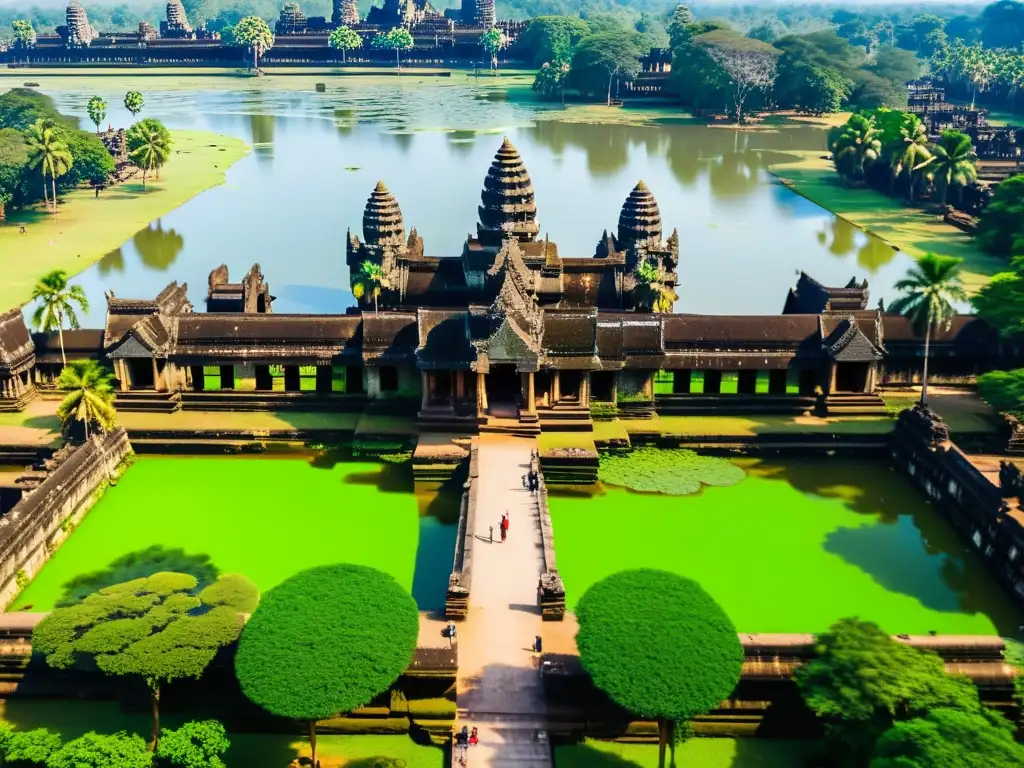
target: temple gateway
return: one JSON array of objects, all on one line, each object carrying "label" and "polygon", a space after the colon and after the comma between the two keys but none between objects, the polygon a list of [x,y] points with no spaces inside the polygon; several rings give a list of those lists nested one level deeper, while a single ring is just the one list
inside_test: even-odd
[{"label": "temple gateway", "polygon": [[[222,265],[210,273],[205,312],[196,312],[184,286],[174,281],[152,299],[125,299],[108,294],[105,328],[64,332],[67,358],[100,358],[113,367],[120,389],[117,405],[121,410],[238,409],[281,408],[355,410],[371,406],[398,413],[416,413],[421,431],[590,429],[592,404],[609,402],[632,414],[716,412],[879,414],[886,412],[874,389],[882,383],[909,383],[920,379],[924,343],[904,317],[869,308],[867,282],[829,288],[802,274],[775,316],[700,315],[653,312],[652,293],[674,300],[681,249],[677,232],[665,236],[658,204],[642,180],[627,194],[615,230],[601,234],[591,257],[563,257],[541,232],[531,179],[518,152],[506,138],[485,177],[475,234],[468,237],[459,256],[428,256],[416,229],[406,229],[400,206],[382,181],[371,192],[363,215],[362,238],[349,231],[345,256],[354,283],[376,277],[356,306],[321,315],[274,313],[270,288],[257,264],[236,284]],[[0,315],[0,409],[18,409],[58,376],[62,361],[56,335],[30,334],[20,310]],[[990,366],[1001,352],[996,334],[978,318],[964,314],[932,336],[931,368],[935,381],[961,381]]]}]

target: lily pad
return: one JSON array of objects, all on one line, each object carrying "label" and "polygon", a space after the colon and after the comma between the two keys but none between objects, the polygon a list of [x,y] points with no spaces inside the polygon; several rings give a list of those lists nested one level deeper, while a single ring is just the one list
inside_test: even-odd
[{"label": "lily pad", "polygon": [[661,493],[669,495],[689,495],[699,492],[703,486],[729,486],[740,482],[745,476],[744,470],[726,459],[698,454],[690,450],[665,450],[653,448],[639,448],[627,454],[603,455],[600,460],[599,479],[604,483],[625,487],[636,491]]}]

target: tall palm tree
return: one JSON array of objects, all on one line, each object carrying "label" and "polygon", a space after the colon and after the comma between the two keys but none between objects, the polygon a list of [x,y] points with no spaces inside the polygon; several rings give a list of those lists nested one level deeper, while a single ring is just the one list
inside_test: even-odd
[{"label": "tall palm tree", "polygon": [[170,132],[157,120],[151,118],[140,121],[129,128],[126,134],[126,141],[132,163],[143,171],[143,188],[146,189],[147,175],[154,170],[159,171],[169,158],[171,143]]},{"label": "tall palm tree", "polygon": [[921,403],[926,404],[928,377],[928,363],[932,330],[947,330],[956,311],[952,302],[967,302],[967,297],[959,272],[962,259],[928,253],[918,260],[917,265],[909,270],[906,277],[896,283],[895,288],[903,294],[891,304],[889,310],[907,317],[916,333],[923,334],[925,340]]},{"label": "tall palm tree", "polygon": [[940,204],[945,206],[950,186],[956,186],[961,194],[964,187],[977,179],[976,162],[977,158],[970,136],[957,131],[944,131],[938,142],[931,147],[932,159],[930,166],[930,174],[937,190],[940,194]]},{"label": "tall palm tree", "polygon": [[90,435],[90,424],[101,432],[107,432],[116,425],[116,412],[112,404],[115,397],[112,374],[95,360],[77,360],[66,366],[62,371],[57,385],[68,392],[59,405],[57,413],[66,430],[72,423],[81,422],[84,426],[86,440]]},{"label": "tall palm tree", "polygon": [[662,282],[662,276],[658,268],[653,262],[645,260],[638,265],[634,272],[636,283],[634,290],[634,298],[638,307],[649,312],[662,313],[671,312],[675,301],[678,297],[669,287]]},{"label": "tall palm tree", "polygon": [[383,289],[391,287],[389,281],[385,276],[382,267],[367,260],[361,264],[359,271],[352,281],[353,294],[357,300],[369,295],[373,298],[376,315],[378,311],[378,301]]},{"label": "tall palm tree", "polygon": [[863,181],[865,174],[865,168],[877,159],[881,150],[880,133],[875,127],[874,120],[855,113],[837,134],[831,144],[836,169],[839,174],[853,182]]},{"label": "tall palm tree", "polygon": [[52,213],[57,213],[57,198],[55,180],[58,176],[62,176],[72,167],[73,159],[65,142],[59,138],[54,122],[38,119],[26,129],[25,136],[28,152],[28,167],[32,169],[41,168],[43,177],[44,201],[49,209],[50,203],[47,193],[46,182],[48,175],[52,183],[53,199]]},{"label": "tall palm tree", "polygon": [[83,312],[88,312],[89,304],[83,289],[79,285],[68,286],[68,274],[62,270],[55,270],[43,276],[33,289],[32,297],[38,304],[33,315],[33,324],[43,332],[58,331],[63,365],[67,367],[63,337],[63,329],[66,322],[71,329],[79,329],[80,325],[75,308],[76,304]]},{"label": "tall palm tree", "polygon": [[927,130],[917,115],[906,115],[900,131],[901,137],[895,141],[890,149],[890,165],[893,174],[892,181],[905,172],[908,176],[908,200],[913,203],[915,188],[921,177],[921,172],[932,160]]}]

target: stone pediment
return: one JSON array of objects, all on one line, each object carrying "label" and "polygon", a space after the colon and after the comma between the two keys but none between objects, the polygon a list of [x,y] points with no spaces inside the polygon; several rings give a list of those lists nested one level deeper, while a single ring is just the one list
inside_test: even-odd
[{"label": "stone pediment", "polygon": [[492,335],[486,341],[485,348],[488,359],[492,363],[502,364],[506,363],[519,364],[531,368],[535,367],[539,358],[538,351],[533,348],[528,338],[516,329],[513,323],[506,318]]},{"label": "stone pediment", "polygon": [[149,349],[137,338],[133,334],[129,334],[123,343],[110,352],[107,356],[113,359],[138,358],[154,358],[153,351]]}]

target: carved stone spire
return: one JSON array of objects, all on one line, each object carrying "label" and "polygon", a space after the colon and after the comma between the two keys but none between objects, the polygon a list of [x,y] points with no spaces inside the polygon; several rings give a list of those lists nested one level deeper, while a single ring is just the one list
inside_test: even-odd
[{"label": "carved stone spire", "polygon": [[69,0],[66,12],[67,37],[66,42],[68,47],[82,47],[90,45],[97,35],[95,31],[89,23],[86,12],[79,0]]},{"label": "carved stone spire", "polygon": [[621,249],[637,245],[658,245],[662,237],[662,226],[659,208],[657,202],[642,179],[637,183],[624,203],[620,213],[618,225],[618,242]]},{"label": "carved stone spire", "polygon": [[509,140],[505,138],[485,178],[479,210],[478,236],[482,244],[499,247],[505,238],[511,236],[521,242],[529,242],[534,240],[539,231],[539,225],[536,219],[536,206],[531,179],[518,152]]},{"label": "carved stone spire", "polygon": [[352,26],[360,23],[360,18],[357,5],[356,0],[339,0],[336,3],[337,12],[340,18],[334,22],[337,26],[345,25]]},{"label": "carved stone spire", "polygon": [[401,210],[394,196],[382,181],[379,181],[367,201],[363,217],[363,232],[365,241],[369,245],[383,245],[388,244],[402,246],[405,242],[404,224]]},{"label": "carved stone spire", "polygon": [[192,28],[189,21],[181,0],[170,0],[166,5],[166,19],[168,27],[186,32],[191,32]]}]

